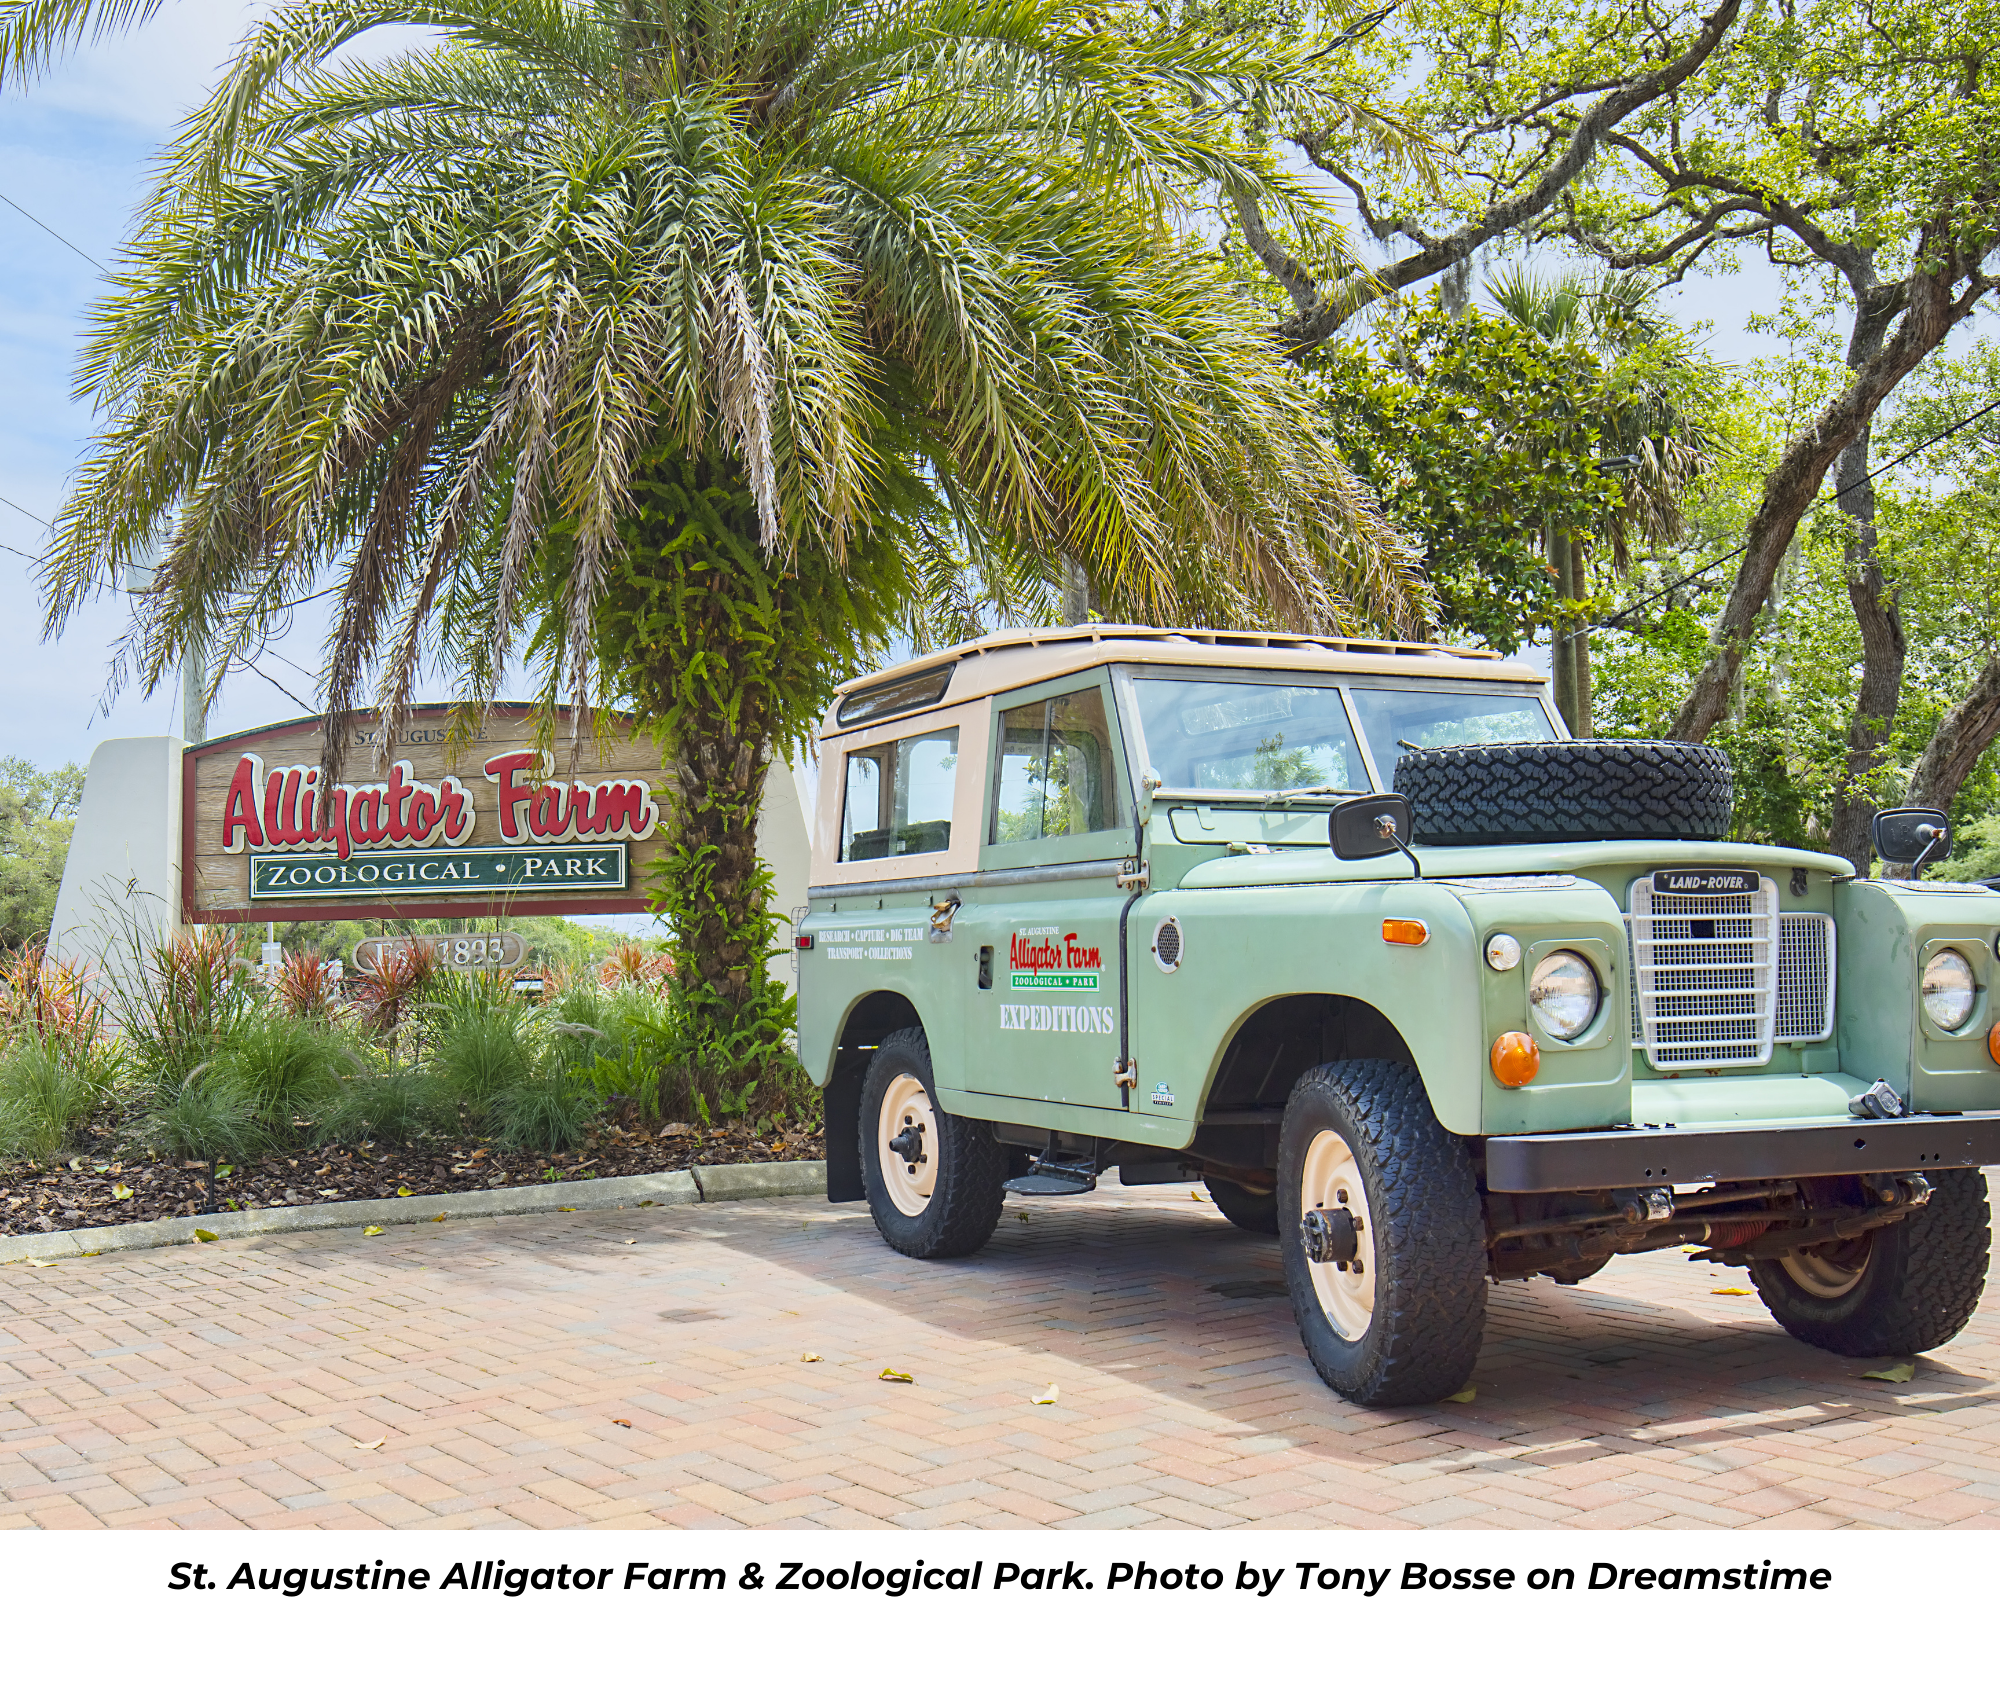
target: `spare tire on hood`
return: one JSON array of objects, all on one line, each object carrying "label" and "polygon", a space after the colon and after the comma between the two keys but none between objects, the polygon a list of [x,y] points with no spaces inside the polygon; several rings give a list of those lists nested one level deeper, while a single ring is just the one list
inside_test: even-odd
[{"label": "spare tire on hood", "polygon": [[1393,786],[1411,802],[1415,841],[1435,847],[1630,839],[1722,839],[1728,836],[1733,807],[1732,772],[1727,754],[1713,746],[1665,741],[1608,739],[1453,746],[1405,751],[1396,764]]}]

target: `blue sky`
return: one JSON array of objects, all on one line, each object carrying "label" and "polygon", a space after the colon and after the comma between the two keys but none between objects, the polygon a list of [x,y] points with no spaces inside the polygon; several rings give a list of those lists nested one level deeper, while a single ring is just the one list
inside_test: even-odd
[{"label": "blue sky", "polygon": [[[146,700],[129,691],[106,711],[100,707],[108,657],[126,612],[115,600],[103,601],[76,618],[59,643],[39,642],[41,618],[28,557],[37,553],[91,425],[89,410],[69,396],[81,330],[99,286],[95,263],[113,257],[145,184],[151,158],[262,8],[235,0],[171,0],[164,14],[142,32],[75,55],[53,77],[0,96],[0,191],[58,235],[0,203],[0,632],[6,633],[0,676],[0,749],[42,764],[86,760],[99,739],[180,731],[177,690]],[[287,690],[311,703],[323,624],[302,622],[258,662],[271,681],[246,671],[232,675],[208,720],[211,735],[292,717],[303,711]],[[1772,305],[1768,278],[1755,269],[1740,278],[1693,283],[1678,304],[1690,319],[1714,319],[1716,352],[1735,360],[1759,351],[1742,330],[1745,313]],[[370,51],[390,51],[417,33],[397,30],[371,38]]]}]

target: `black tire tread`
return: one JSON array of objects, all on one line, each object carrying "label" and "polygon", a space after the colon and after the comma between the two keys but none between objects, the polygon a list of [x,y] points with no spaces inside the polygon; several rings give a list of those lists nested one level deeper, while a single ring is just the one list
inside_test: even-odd
[{"label": "black tire tread", "polygon": [[1204,1177],[1204,1186],[1219,1211],[1231,1224],[1248,1233],[1275,1238],[1279,1234],[1277,1197],[1275,1193],[1258,1193],[1218,1177]]},{"label": "black tire tread", "polygon": [[[871,1214],[886,1244],[903,1255],[927,1261],[964,1256],[982,1249],[996,1229],[1005,1200],[1006,1154],[984,1123],[950,1115],[937,1104],[935,1077],[926,1034],[920,1026],[894,1032],[881,1041],[864,1080],[857,1134],[862,1172]],[[915,1072],[928,1090],[938,1119],[941,1144],[938,1183],[922,1216],[906,1217],[886,1202],[880,1182],[875,1118],[883,1094],[897,1074]]]},{"label": "black tire tread", "polygon": [[1656,740],[1601,740],[1451,746],[1403,752],[1396,763],[1393,785],[1411,803],[1415,841],[1436,847],[1631,839],[1727,839],[1733,812],[1733,778],[1728,754],[1712,746]]},{"label": "black tire tread", "polygon": [[1932,1173],[1933,1194],[1927,1204],[1902,1222],[1877,1232],[1870,1268],[1856,1292],[1840,1301],[1813,1301],[1801,1293],[1775,1260],[1753,1260],[1749,1270],[1761,1296],[1775,1319],[1797,1339],[1846,1357],[1906,1357],[1936,1349],[1957,1335],[1969,1322],[1983,1294],[1991,1247],[1990,1209],[1984,1173],[1970,1168]]},{"label": "black tire tread", "polygon": [[[1420,1075],[1409,1065],[1376,1058],[1324,1063],[1300,1077],[1288,1102],[1284,1125],[1279,1212],[1285,1265],[1296,1318],[1314,1366],[1335,1390],[1362,1405],[1389,1406],[1432,1402],[1462,1389],[1473,1369],[1483,1338],[1487,1260],[1477,1184],[1467,1145],[1437,1122]],[[1375,1315],[1358,1366],[1333,1363],[1321,1347],[1337,1340],[1313,1296],[1298,1227],[1302,1209],[1298,1191],[1304,1129],[1294,1112],[1307,1097],[1324,1092],[1341,1104],[1352,1126],[1369,1137],[1383,1194],[1371,1202],[1381,1270],[1397,1276],[1393,1285],[1378,1281]]]}]

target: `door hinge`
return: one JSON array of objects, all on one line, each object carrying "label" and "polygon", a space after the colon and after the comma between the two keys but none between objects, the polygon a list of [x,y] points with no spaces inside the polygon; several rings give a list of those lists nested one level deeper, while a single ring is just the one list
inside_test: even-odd
[{"label": "door hinge", "polygon": [[1147,888],[1149,881],[1149,869],[1145,863],[1128,860],[1121,871],[1116,875],[1116,883],[1120,889],[1143,890]]},{"label": "door hinge", "polygon": [[1114,1064],[1114,1085],[1128,1089],[1136,1089],[1138,1077],[1136,1058],[1125,1058]]}]

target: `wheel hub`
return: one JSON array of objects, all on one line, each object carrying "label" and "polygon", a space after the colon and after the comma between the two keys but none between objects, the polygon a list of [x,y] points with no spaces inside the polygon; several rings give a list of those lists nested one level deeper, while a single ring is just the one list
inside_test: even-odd
[{"label": "wheel hub", "polygon": [[1352,1212],[1346,1208],[1324,1209],[1307,1210],[1302,1220],[1302,1239],[1308,1260],[1317,1264],[1331,1263],[1343,1271],[1359,1256],[1358,1225]]},{"label": "wheel hub", "polygon": [[939,1142],[932,1138],[938,1114],[922,1081],[906,1073],[890,1082],[881,1104],[876,1135],[876,1148],[883,1186],[890,1206],[905,1217],[921,1216],[928,1207],[937,1181]]},{"label": "wheel hub", "polygon": [[921,1160],[923,1152],[923,1129],[906,1116],[902,1131],[888,1141],[888,1148],[908,1165],[914,1165]]}]

